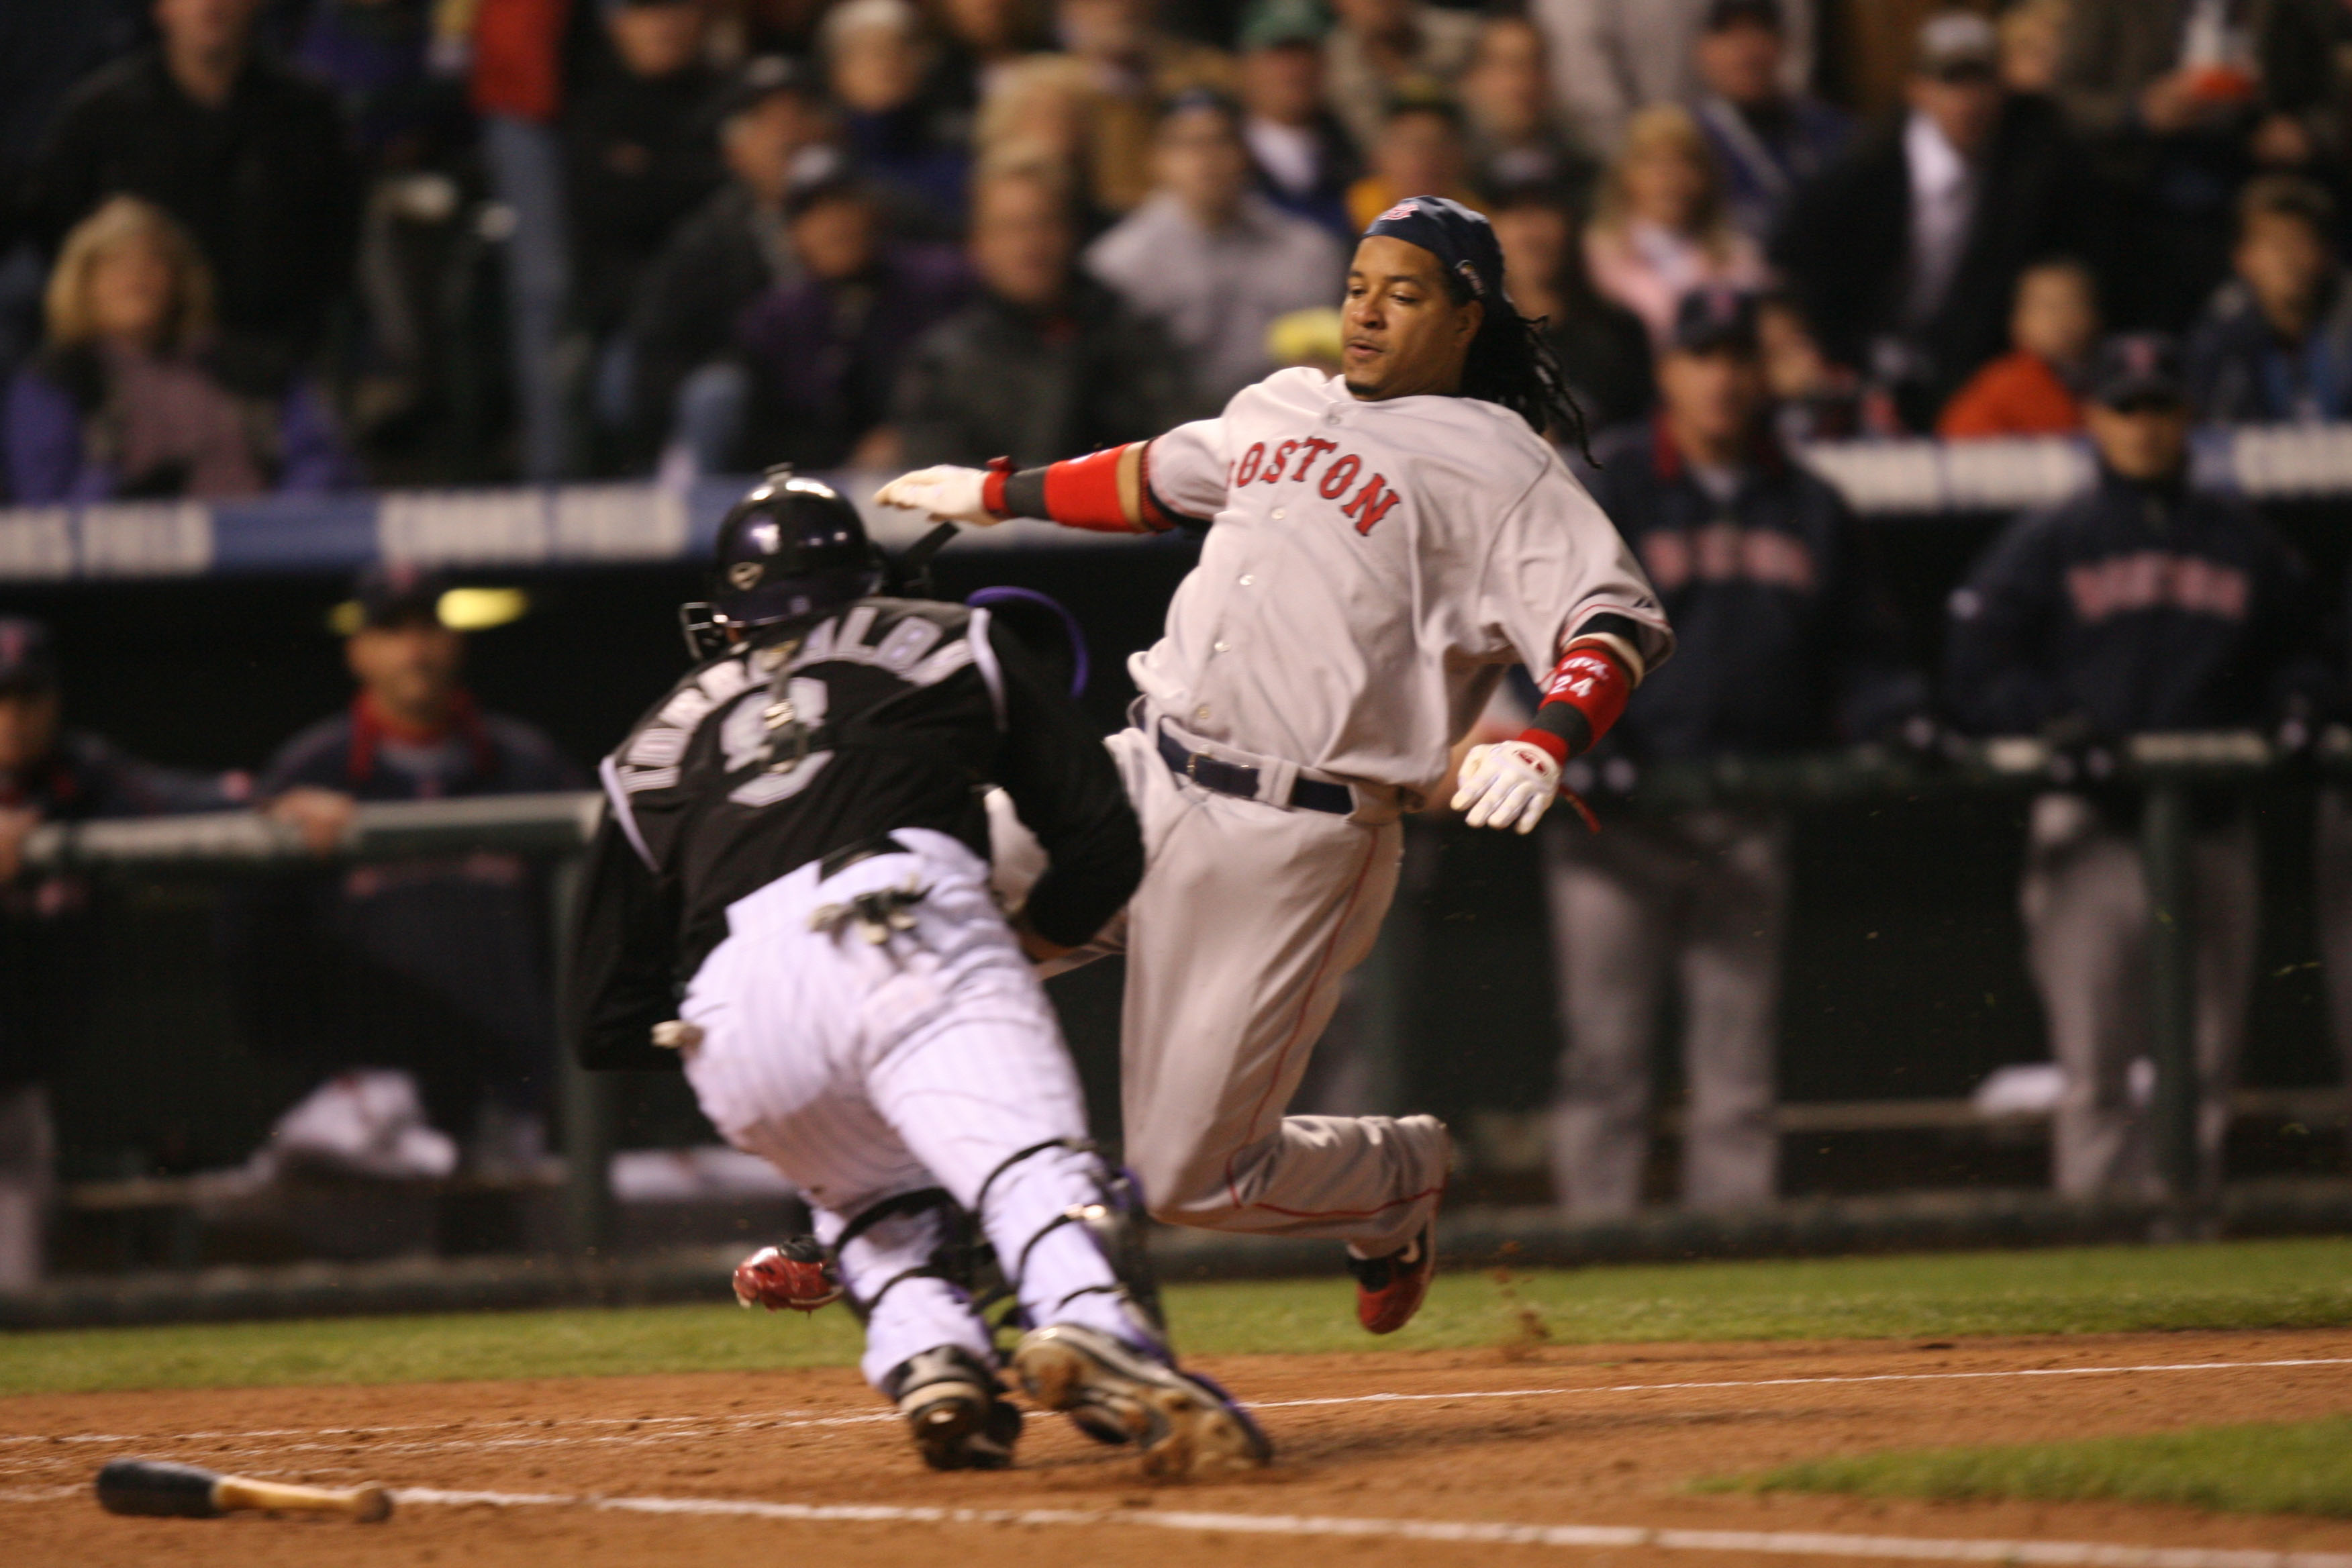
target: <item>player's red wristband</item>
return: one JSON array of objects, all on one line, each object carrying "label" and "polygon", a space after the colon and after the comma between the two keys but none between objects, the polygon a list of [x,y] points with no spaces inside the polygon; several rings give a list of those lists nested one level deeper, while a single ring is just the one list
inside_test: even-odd
[{"label": "player's red wristband", "polygon": [[1572,642],[1543,686],[1543,699],[1532,725],[1518,738],[1545,750],[1560,762],[1598,743],[1621,715],[1633,689],[1628,672],[1606,645],[1596,641]]},{"label": "player's red wristband", "polygon": [[986,477],[983,481],[982,501],[983,509],[995,518],[1003,519],[1013,515],[1006,502],[1005,487],[1013,471],[1013,460],[1008,457],[999,457],[990,460],[985,466]]},{"label": "player's red wristband", "polygon": [[1143,518],[1141,464],[1143,443],[1132,443],[1049,465],[1044,476],[1045,508],[1050,520],[1066,526],[1098,531],[1132,532],[1141,529]]}]

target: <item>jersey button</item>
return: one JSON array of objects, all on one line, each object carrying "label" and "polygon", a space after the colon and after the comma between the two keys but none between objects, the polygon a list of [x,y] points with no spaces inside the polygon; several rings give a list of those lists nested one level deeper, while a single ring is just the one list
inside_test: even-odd
[{"label": "jersey button", "polygon": [[1285,510],[1281,508],[1272,510],[1271,518],[1275,521],[1283,521],[1286,515]]},{"label": "jersey button", "polygon": [[1240,585],[1246,586],[1254,585],[1255,581],[1254,574],[1244,574],[1238,579]]},{"label": "jersey button", "polygon": [[1218,640],[1213,645],[1214,652],[1223,653],[1230,650],[1230,644],[1223,640]]},{"label": "jersey button", "polygon": [[1205,721],[1210,718],[1211,710],[1207,705],[1201,705],[1195,710],[1194,716],[1197,721]]},{"label": "jersey button", "polygon": [[1336,426],[1340,423],[1341,416],[1338,409],[1328,410],[1324,417],[1324,423]]}]

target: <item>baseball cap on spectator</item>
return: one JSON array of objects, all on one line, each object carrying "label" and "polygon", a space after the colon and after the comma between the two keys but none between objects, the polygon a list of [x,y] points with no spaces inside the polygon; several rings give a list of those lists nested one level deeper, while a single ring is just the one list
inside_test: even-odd
[{"label": "baseball cap on spectator", "polygon": [[1703,355],[1727,350],[1749,356],[1759,353],[1756,297],[1752,292],[1726,287],[1709,287],[1691,290],[1678,302],[1669,342],[1672,351]]},{"label": "baseball cap on spectator", "polygon": [[351,602],[337,609],[336,628],[346,633],[364,627],[383,628],[422,622],[439,622],[441,596],[451,587],[447,579],[438,572],[407,563],[383,563],[365,568],[354,580]]},{"label": "baseball cap on spectator", "polygon": [[1914,68],[1917,74],[1949,82],[1975,79],[1996,79],[1999,74],[2000,47],[1997,31],[1986,18],[1970,12],[1948,12],[1932,17],[1921,26]]},{"label": "baseball cap on spectator", "polygon": [[709,122],[717,127],[754,109],[772,96],[789,94],[815,98],[821,96],[821,87],[801,62],[782,55],[765,55],[747,60],[714,96],[708,109]]},{"label": "baseball cap on spectator", "polygon": [[2095,360],[2092,388],[2092,400],[2107,408],[2128,409],[2137,406],[2179,407],[2186,400],[2178,347],[2173,338],[2162,333],[2144,332],[2116,335],[2102,344]]},{"label": "baseball cap on spectator", "polygon": [[1784,31],[1784,16],[1779,0],[1713,0],[1702,16],[1701,31],[1708,35],[1743,25],[1754,25],[1777,32]]},{"label": "baseball cap on spectator", "polygon": [[1332,26],[1330,16],[1319,0],[1255,0],[1244,15],[1238,35],[1239,48],[1245,53],[1287,45],[1319,44]]},{"label": "baseball cap on spectator", "polygon": [[56,689],[58,672],[51,637],[45,623],[24,617],[0,617],[0,695],[44,692]]}]

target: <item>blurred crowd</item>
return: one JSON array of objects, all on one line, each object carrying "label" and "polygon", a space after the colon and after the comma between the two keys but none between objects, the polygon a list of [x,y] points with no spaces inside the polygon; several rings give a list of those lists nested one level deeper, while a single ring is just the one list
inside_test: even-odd
[{"label": "blurred crowd", "polygon": [[1403,195],[1446,194],[1495,217],[1521,306],[1541,316],[1596,426],[1641,417],[1680,297],[1721,283],[1766,295],[1772,386],[1790,438],[2073,431],[2093,347],[2105,331],[2158,329],[2184,337],[2199,415],[2233,422],[2337,418],[2352,377],[2352,293],[2338,287],[2352,75],[2352,9],[2338,0],[2032,0],[1936,14],[1916,0],[1503,0],[1484,10],[1415,0],[80,0],[69,5],[0,5],[0,342],[6,486],[15,499],[238,495],[344,485],[531,479],[1047,458],[1142,435],[1207,409],[1274,367],[1332,355],[1335,291],[1355,234]]},{"label": "blurred crowd", "polygon": [[[2352,0],[2030,0],[1964,10],[1885,0],[1537,0],[1484,10],[1396,0],[0,0],[0,449],[16,501],[249,495],[404,483],[1055,459],[1158,433],[1282,365],[1337,366],[1340,278],[1360,227],[1402,196],[1438,193],[1489,215],[1519,309],[1540,318],[1593,433],[1580,470],[1650,572],[1681,640],[1602,750],[1570,768],[1606,827],[1544,837],[1565,1030],[1550,1141],[1561,1201],[1601,1216],[1642,1201],[1660,1021],[1680,1016],[1688,1110],[1680,1195],[1711,1207],[1766,1202],[1777,1184],[1774,1060],[1790,879],[1789,817],[1766,808],[1635,815],[1622,802],[1649,765],[1853,740],[1937,749],[1953,733],[2039,733],[2076,776],[2032,806],[2021,898],[2032,970],[2059,1065],[2055,1181],[2076,1194],[2147,1189],[2147,913],[2137,795],[2107,776],[2119,738],[2145,731],[2255,729],[2292,752],[2348,710],[2340,603],[2251,508],[2189,484],[2194,425],[2342,422],[2352,388],[2343,204],[2352,174]],[[256,1035],[330,1076],[279,1124],[271,1155],[388,1174],[508,1168],[535,1157],[551,1028],[525,868],[478,856],[459,865],[349,873],[244,897],[236,916]],[[40,821],[255,803],[330,847],[358,801],[564,787],[579,776],[541,735],[471,706],[446,584],[377,574],[348,606],[353,705],[291,742],[259,781],[169,774],[60,726],[56,666],[38,626],[0,619],[0,1253],[38,1212],[48,1132],[35,1081],[69,965],[40,955],[79,897],[69,879],[17,878],[16,852]],[[1791,454],[1814,440],[2080,435],[2098,459],[2084,493],[2011,523],[1955,589],[1942,628],[1898,627],[1845,504]],[[2217,795],[2192,811],[2206,1179],[2216,1179],[2251,983],[2261,892],[2244,803]],[[2323,789],[2314,853],[2336,1035],[2352,1064],[2352,801]]]}]

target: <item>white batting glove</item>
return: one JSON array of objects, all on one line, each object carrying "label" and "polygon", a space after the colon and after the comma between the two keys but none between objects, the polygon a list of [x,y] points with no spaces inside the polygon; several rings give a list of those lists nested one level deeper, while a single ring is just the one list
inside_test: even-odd
[{"label": "white batting glove", "polygon": [[1559,766],[1545,751],[1530,743],[1515,740],[1471,748],[1465,759],[1452,808],[1464,812],[1470,827],[1515,828],[1523,835],[1535,828],[1557,794]]},{"label": "white batting glove", "polygon": [[879,504],[925,512],[934,519],[980,527],[993,526],[1004,520],[987,510],[982,502],[986,469],[942,465],[916,470],[885,484],[873,498]]}]

